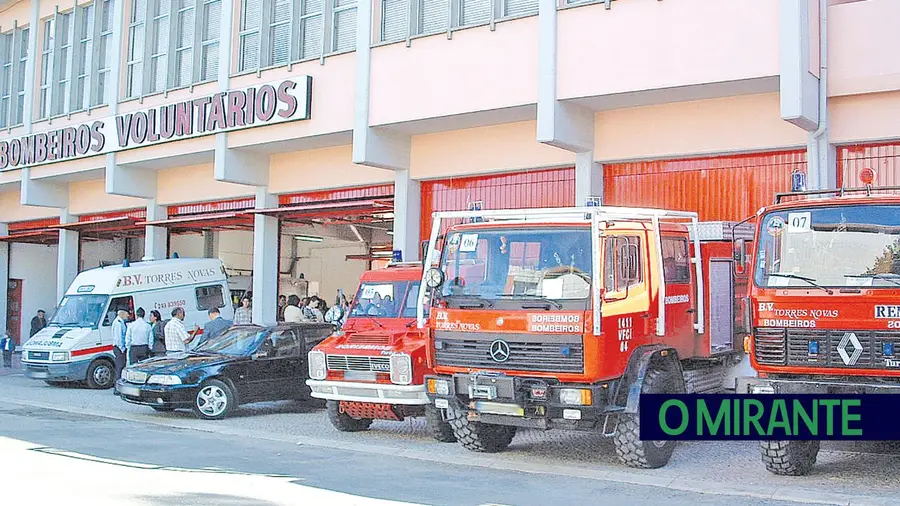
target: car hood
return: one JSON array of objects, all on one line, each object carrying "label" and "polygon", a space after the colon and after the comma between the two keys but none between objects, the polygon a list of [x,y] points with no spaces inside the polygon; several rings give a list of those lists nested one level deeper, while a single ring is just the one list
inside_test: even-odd
[{"label": "car hood", "polygon": [[78,344],[80,340],[95,331],[90,328],[68,327],[45,327],[23,344],[23,350],[67,350]]},{"label": "car hood", "polygon": [[171,356],[153,358],[134,365],[129,368],[149,374],[177,374],[213,365],[245,359],[245,357],[239,357],[213,354],[205,355],[190,353],[184,353]]}]

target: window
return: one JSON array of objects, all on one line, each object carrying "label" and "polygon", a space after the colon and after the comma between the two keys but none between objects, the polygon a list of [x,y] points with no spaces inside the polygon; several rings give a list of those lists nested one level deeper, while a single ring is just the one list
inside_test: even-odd
[{"label": "window", "polygon": [[267,339],[273,339],[275,353],[274,354],[275,357],[299,357],[302,353],[302,345],[295,332],[291,331],[276,332],[278,333],[273,332]]},{"label": "window", "polygon": [[8,121],[11,108],[12,96],[12,74],[14,55],[14,47],[15,33],[8,33],[6,34],[0,34],[0,128],[6,127],[9,123]]},{"label": "window", "polygon": [[133,0],[130,16],[126,92],[127,97],[136,97],[218,79],[218,56],[221,19],[221,0]]},{"label": "window", "polygon": [[605,287],[608,292],[615,292],[624,291],[628,287],[641,284],[643,279],[642,274],[643,259],[640,236],[617,236],[605,238],[605,265],[604,270],[605,276]]},{"label": "window", "polygon": [[[106,85],[111,65],[109,60],[114,56],[110,46],[113,23],[113,0],[96,0],[65,12],[58,13],[42,22],[39,100],[38,118],[45,118],[67,114],[105,103]],[[27,41],[19,54],[23,72],[27,56]],[[24,97],[24,72],[23,74],[21,92]]]},{"label": "window", "polygon": [[690,259],[688,255],[688,244],[686,239],[666,237],[662,237],[663,269],[665,283],[678,284],[689,284],[691,280],[690,267]]},{"label": "window", "polygon": [[111,299],[103,324],[105,326],[110,326],[116,317],[119,310],[123,310],[128,312],[133,317],[135,308],[133,299],[130,295],[125,297],[118,297]]},{"label": "window", "polygon": [[220,308],[225,307],[225,303],[222,286],[220,285],[212,285],[195,288],[195,293],[197,301],[197,308],[201,311],[207,311],[213,308]]},{"label": "window", "polygon": [[[239,71],[243,72],[320,57],[324,54],[354,50],[356,45],[356,0],[295,0],[243,0],[241,5],[240,28],[240,50]],[[330,30],[326,34],[326,25]]]},{"label": "window", "polygon": [[[423,35],[445,32],[449,29],[486,24],[493,21],[538,14],[538,0],[381,0],[380,42],[391,42],[405,40],[408,36]],[[451,10],[453,14],[453,21],[451,25]]]},{"label": "window", "polygon": [[361,284],[354,300],[351,312],[351,317],[366,316],[372,316],[388,318],[397,318],[399,310],[398,304],[406,294],[409,282],[394,282],[386,281],[384,282],[369,282]]},{"label": "window", "polygon": [[[401,315],[402,318],[416,318],[417,314],[417,309],[420,284],[419,282],[412,282],[406,296],[406,300]],[[429,297],[427,292],[424,303],[424,315],[427,317],[430,311]]]}]

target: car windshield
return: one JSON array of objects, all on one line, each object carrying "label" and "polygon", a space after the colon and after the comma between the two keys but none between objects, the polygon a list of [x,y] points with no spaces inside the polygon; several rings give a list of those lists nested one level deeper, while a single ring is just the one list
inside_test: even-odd
[{"label": "car windshield", "polygon": [[56,309],[53,316],[48,323],[50,325],[65,326],[88,327],[93,327],[98,326],[108,299],[107,295],[66,295],[62,300]]},{"label": "car windshield", "polygon": [[397,318],[400,310],[400,306],[404,301],[410,283],[407,281],[385,282],[366,282],[361,284],[358,291],[351,309],[351,317],[362,317],[369,316],[387,318]]},{"label": "car windshield", "polygon": [[192,351],[199,353],[212,353],[236,356],[247,356],[254,352],[261,341],[270,330],[257,327],[235,327],[220,335],[206,340]]},{"label": "car windshield", "polygon": [[801,208],[768,213],[762,217],[756,264],[755,279],[757,286],[766,287],[851,287],[900,288],[900,205],[862,205]]},{"label": "car windshield", "polygon": [[440,290],[443,297],[470,296],[486,299],[537,297],[558,300],[585,299],[589,297],[592,275],[592,249],[589,228],[535,228],[524,230],[507,229],[460,231],[451,232],[446,239],[441,267],[447,279]]}]

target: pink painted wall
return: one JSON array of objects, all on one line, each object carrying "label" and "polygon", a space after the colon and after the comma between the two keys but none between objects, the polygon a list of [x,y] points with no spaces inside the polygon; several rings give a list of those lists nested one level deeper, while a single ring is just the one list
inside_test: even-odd
[{"label": "pink painted wall", "polygon": [[444,34],[414,39],[408,49],[404,43],[373,47],[371,65],[370,124],[376,125],[536,103],[537,97],[538,18],[533,16],[497,24],[493,33],[487,25],[453,32],[452,41]]},{"label": "pink painted wall", "polygon": [[276,194],[352,186],[363,186],[375,184],[393,182],[395,175],[393,171],[352,164],[352,149],[350,145],[346,145],[302,151],[274,154],[270,159],[269,191]]},{"label": "pink painted wall", "polygon": [[900,90],[900,32],[897,28],[900,21],[900,3],[896,0],[870,0],[833,6],[829,10],[829,96],[835,96]]},{"label": "pink painted wall", "polygon": [[779,0],[664,0],[629,0],[616,2],[609,11],[601,3],[559,11],[558,66],[558,96],[563,99],[593,96],[779,75]]}]

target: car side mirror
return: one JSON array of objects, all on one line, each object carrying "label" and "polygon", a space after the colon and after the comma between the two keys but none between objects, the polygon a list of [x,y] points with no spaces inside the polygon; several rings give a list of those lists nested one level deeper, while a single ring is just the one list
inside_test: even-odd
[{"label": "car side mirror", "polygon": [[735,274],[744,274],[746,270],[747,258],[747,245],[745,239],[737,239],[734,243],[733,251],[734,269]]}]

